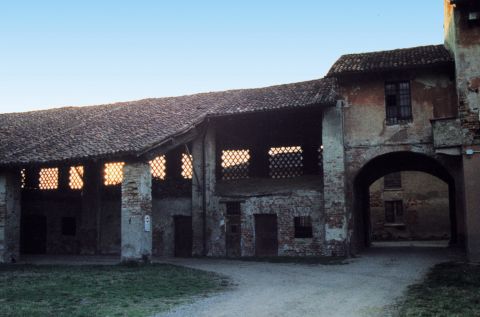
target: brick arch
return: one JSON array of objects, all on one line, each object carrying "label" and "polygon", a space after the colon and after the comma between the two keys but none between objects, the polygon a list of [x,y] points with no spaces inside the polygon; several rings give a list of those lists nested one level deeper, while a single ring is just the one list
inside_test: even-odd
[{"label": "brick arch", "polygon": [[353,222],[351,228],[351,251],[355,253],[370,245],[370,234],[369,189],[370,185],[378,179],[390,173],[405,171],[414,171],[423,172],[434,176],[445,182],[448,186],[449,190],[449,201],[451,236],[451,242],[456,242],[457,232],[455,196],[456,195],[455,180],[447,168],[435,157],[422,153],[410,151],[396,151],[382,154],[375,156],[360,167],[353,179],[352,190],[353,194],[352,217]]}]

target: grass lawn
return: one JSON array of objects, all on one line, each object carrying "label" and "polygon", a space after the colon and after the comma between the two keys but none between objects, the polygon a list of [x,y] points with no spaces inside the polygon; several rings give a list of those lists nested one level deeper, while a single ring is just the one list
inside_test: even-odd
[{"label": "grass lawn", "polygon": [[27,317],[46,316],[67,316],[71,317],[86,316],[149,316],[157,312],[163,311],[175,305],[189,301],[195,296],[202,295],[223,289],[226,282],[224,278],[216,274],[169,265],[157,264],[139,267],[115,266],[54,266],[10,265],[0,266],[0,316],[23,316]]},{"label": "grass lawn", "polygon": [[420,316],[425,317],[430,316],[441,317],[480,316],[480,266],[461,263],[444,263],[436,266],[431,270],[423,282],[409,287],[405,301],[401,306],[399,316],[406,317]]}]

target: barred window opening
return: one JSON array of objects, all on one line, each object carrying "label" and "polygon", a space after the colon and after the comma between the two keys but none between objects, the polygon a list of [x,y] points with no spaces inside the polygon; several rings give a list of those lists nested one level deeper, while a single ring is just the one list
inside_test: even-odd
[{"label": "barred window opening", "polygon": [[295,238],[312,238],[313,236],[312,224],[311,217],[309,216],[302,216],[298,217],[294,217],[295,232]]},{"label": "barred window opening", "polygon": [[42,190],[54,190],[58,189],[59,183],[59,169],[57,168],[43,168],[40,170],[39,177],[39,188]]},{"label": "barred window opening", "polygon": [[269,161],[270,177],[275,179],[286,178],[290,178],[299,176],[303,175],[303,151],[301,146],[290,146],[288,147],[274,147],[270,148],[269,153]]},{"label": "barred window opening", "polygon": [[120,185],[123,181],[123,168],[125,164],[124,162],[116,162],[112,163],[107,163],[105,164],[104,175],[104,185],[107,186],[111,186]]},{"label": "barred window opening", "polygon": [[384,176],[384,188],[387,189],[400,189],[402,186],[401,177],[401,173],[399,172],[395,173],[392,173]]},{"label": "barred window opening", "polygon": [[244,179],[249,178],[250,157],[250,150],[241,149],[243,150],[223,150],[221,157],[222,179],[227,180]]},{"label": "barred window opening", "polygon": [[401,200],[395,200],[393,201],[385,201],[385,222],[388,223],[403,223],[403,201]]},{"label": "barred window opening", "polygon": [[20,173],[21,179],[21,187],[22,189],[26,188],[26,169],[22,169]]},{"label": "barred window opening", "polygon": [[185,179],[192,179],[193,173],[193,159],[192,155],[189,155],[184,153],[183,152],[181,162],[182,160],[182,169],[181,176]]},{"label": "barred window opening", "polygon": [[148,163],[150,163],[152,176],[154,180],[164,180],[166,176],[166,159],[165,154],[161,156],[157,157],[153,160]]},{"label": "barred window opening", "polygon": [[71,166],[69,172],[69,185],[71,189],[75,190],[79,190],[83,189],[84,183],[83,179],[84,173],[84,167],[82,166]]},{"label": "barred window opening", "polygon": [[410,83],[407,81],[403,81],[399,82],[385,83],[385,93],[386,115],[387,124],[392,124],[390,125],[412,121],[411,95],[410,88]]}]

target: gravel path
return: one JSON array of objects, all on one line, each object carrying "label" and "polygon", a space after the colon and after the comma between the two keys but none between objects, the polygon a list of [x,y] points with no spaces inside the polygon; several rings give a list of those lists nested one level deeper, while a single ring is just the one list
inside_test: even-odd
[{"label": "gravel path", "polygon": [[235,285],[232,290],[179,307],[165,314],[156,316],[169,317],[206,316],[210,317],[251,316],[259,317],[264,316],[329,316],[388,316],[385,308],[390,305],[405,291],[407,286],[419,280],[432,265],[454,258],[447,249],[437,248],[372,248],[367,252],[343,265],[280,264],[209,259],[169,259],[164,262],[220,273],[230,277]]}]

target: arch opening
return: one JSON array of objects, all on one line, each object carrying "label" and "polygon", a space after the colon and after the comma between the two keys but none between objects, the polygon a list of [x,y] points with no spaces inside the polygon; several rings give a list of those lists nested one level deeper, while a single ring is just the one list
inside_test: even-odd
[{"label": "arch opening", "polygon": [[[423,192],[427,193],[429,184],[425,180],[436,182],[434,186],[442,193],[434,194],[440,199],[442,194],[448,197],[443,197],[443,201],[446,205],[445,215],[440,215],[443,219],[426,225],[443,227],[447,226],[447,233],[443,236],[449,239],[449,244],[455,244],[457,240],[457,222],[455,198],[456,194],[455,181],[445,166],[435,159],[426,155],[412,152],[394,152],[375,157],[364,165],[355,176],[353,186],[353,219],[355,224],[352,239],[352,251],[356,253],[370,246],[374,240],[384,239],[379,232],[379,223],[372,223],[372,205],[378,209],[373,211],[373,218],[375,222],[375,212],[378,221],[379,208],[378,193],[374,193],[373,198],[377,200],[372,202],[371,189],[378,190],[379,180],[383,181],[383,191],[381,195],[384,225],[392,227],[387,229],[387,239],[404,238],[402,239],[424,238],[428,237],[428,232],[421,234],[415,231],[423,226],[417,226],[413,231],[412,213],[418,216],[420,207],[405,210],[405,203],[398,198],[411,192],[410,197],[419,197]],[[414,175],[424,181],[413,181],[409,178],[409,188],[397,193],[385,191],[385,176],[389,177],[396,174],[403,175],[403,178]],[[443,228],[430,228],[434,232],[441,232]],[[427,220],[422,219],[424,228]],[[395,180],[390,180],[395,187]],[[406,228],[410,221],[411,228]],[[415,186],[419,189],[415,193]],[[416,183],[412,188],[411,183]],[[421,211],[425,214],[429,213]]]}]

